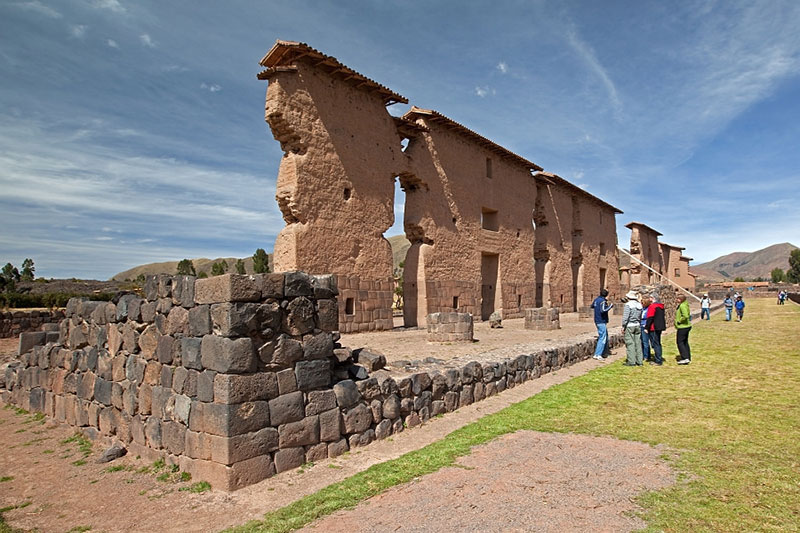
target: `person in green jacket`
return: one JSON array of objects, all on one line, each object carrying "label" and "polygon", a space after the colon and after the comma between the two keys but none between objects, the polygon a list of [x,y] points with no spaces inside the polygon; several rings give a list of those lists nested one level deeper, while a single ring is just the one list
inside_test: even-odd
[{"label": "person in green jacket", "polygon": [[680,365],[688,365],[691,361],[691,353],[688,339],[691,328],[691,313],[688,302],[686,300],[686,296],[681,294],[678,297],[679,304],[676,311],[674,322],[676,330],[676,342],[679,353],[677,363]]}]

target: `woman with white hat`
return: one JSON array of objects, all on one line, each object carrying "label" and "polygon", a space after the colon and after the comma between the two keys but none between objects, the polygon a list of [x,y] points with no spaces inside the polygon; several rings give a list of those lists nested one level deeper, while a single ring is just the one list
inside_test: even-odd
[{"label": "woman with white hat", "polygon": [[632,290],[625,295],[627,301],[624,307],[622,323],[627,356],[625,366],[643,366],[643,359],[641,333],[641,327],[640,323],[641,319],[642,306],[638,299],[638,294]]}]

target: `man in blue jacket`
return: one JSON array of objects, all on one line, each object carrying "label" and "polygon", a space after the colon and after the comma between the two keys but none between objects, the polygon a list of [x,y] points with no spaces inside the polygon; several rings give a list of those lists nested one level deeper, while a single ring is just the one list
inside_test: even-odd
[{"label": "man in blue jacket", "polygon": [[608,292],[605,288],[600,291],[600,296],[595,299],[591,305],[594,310],[594,319],[598,333],[598,339],[595,352],[593,357],[597,360],[602,360],[607,347],[608,339],[607,324],[609,320],[608,311],[613,308],[613,304],[607,301]]}]

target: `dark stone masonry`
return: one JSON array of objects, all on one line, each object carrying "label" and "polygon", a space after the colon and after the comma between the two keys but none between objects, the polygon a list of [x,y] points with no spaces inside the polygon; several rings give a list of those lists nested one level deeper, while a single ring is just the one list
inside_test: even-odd
[{"label": "dark stone masonry", "polygon": [[[467,363],[463,368],[419,373],[396,379],[385,369],[385,357],[365,350],[351,350],[339,344],[336,277],[289,272],[257,275],[226,275],[199,280],[186,276],[160,276],[147,279],[143,298],[129,293],[109,302],[70,299],[56,340],[37,345],[8,365],[0,379],[0,399],[77,427],[91,438],[119,441],[132,453],[148,459],[162,458],[219,489],[234,490],[311,461],[322,460],[420,424],[435,416],[486,398],[525,381],[592,356],[593,340],[491,363]],[[612,344],[620,343],[619,335],[613,335]]]}]

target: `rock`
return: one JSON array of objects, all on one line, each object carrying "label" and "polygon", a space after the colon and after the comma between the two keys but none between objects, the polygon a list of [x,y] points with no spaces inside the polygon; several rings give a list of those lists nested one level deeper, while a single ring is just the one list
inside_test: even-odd
[{"label": "rock", "polygon": [[365,349],[362,349],[355,352],[354,353],[357,362],[361,365],[365,367],[368,372],[373,372],[381,369],[386,366],[386,359],[384,355],[372,352]]},{"label": "rock", "polygon": [[347,368],[348,373],[351,378],[356,380],[360,380],[367,379],[368,375],[367,370],[363,366],[355,364],[350,364]]},{"label": "rock", "polygon": [[355,383],[351,380],[344,380],[337,383],[332,387],[339,407],[346,409],[353,407],[362,399],[362,397]]},{"label": "rock", "polygon": [[490,314],[489,320],[490,324],[490,328],[502,328],[502,318],[499,312],[495,311]]}]

